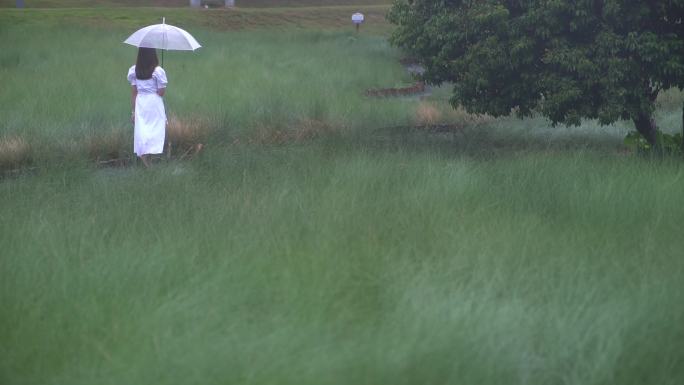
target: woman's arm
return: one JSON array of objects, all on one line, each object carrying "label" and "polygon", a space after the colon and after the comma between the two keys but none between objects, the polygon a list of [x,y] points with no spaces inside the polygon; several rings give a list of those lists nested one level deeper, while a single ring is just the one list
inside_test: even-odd
[{"label": "woman's arm", "polygon": [[135,112],[135,108],[137,93],[137,88],[134,84],[132,87],[131,98],[132,111],[131,118],[133,122],[134,120]]},{"label": "woman's arm", "polygon": [[166,87],[168,83],[168,80],[166,76],[166,73],[162,67],[156,67],[153,76],[156,81],[157,90],[157,94],[161,97],[163,97],[164,96]]}]

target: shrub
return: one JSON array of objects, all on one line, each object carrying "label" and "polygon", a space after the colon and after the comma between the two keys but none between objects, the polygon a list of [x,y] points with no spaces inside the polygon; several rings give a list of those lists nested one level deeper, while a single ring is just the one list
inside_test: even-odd
[{"label": "shrub", "polygon": [[632,131],[624,138],[624,144],[630,149],[639,153],[650,153],[659,147],[659,151],[665,154],[679,155],[683,155],[682,134],[680,133],[675,134],[659,133],[657,143],[660,147],[652,146],[638,131]]}]

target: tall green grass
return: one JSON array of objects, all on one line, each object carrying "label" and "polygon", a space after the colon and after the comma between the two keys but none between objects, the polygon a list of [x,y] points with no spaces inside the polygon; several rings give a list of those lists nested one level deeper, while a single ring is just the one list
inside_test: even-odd
[{"label": "tall green grass", "polygon": [[154,171],[70,169],[6,181],[0,184],[0,242],[2,246],[0,290],[0,376],[6,384],[236,383],[325,384],[431,383],[526,384],[677,384],[684,380],[682,340],[684,333],[682,239],[677,231],[683,214],[684,175],[680,164],[611,156],[595,150],[560,153],[502,153],[484,158],[475,156],[481,143],[441,148],[431,136],[421,143],[401,135],[385,141],[325,140],[304,146],[216,148],[194,162],[160,164]]},{"label": "tall green grass", "polygon": [[[247,134],[255,129],[289,130],[306,121],[319,121],[344,130],[362,127],[401,125],[410,121],[413,110],[409,101],[374,100],[363,97],[364,89],[411,80],[397,61],[398,53],[389,48],[385,40],[379,37],[359,36],[343,32],[291,31],[211,32],[204,30],[191,30],[204,47],[195,52],[169,52],[165,54],[164,63],[170,82],[165,102],[168,114],[190,119],[201,117],[216,129],[216,141],[226,142]],[[125,78],[129,66],[135,63],[136,48],[121,43],[132,31],[83,28],[16,26],[3,28],[2,39],[9,44],[0,53],[0,82],[4,85],[0,97],[0,132],[11,135],[21,134],[40,147],[71,142],[88,135],[104,134],[113,130],[130,130],[130,88]]]}]

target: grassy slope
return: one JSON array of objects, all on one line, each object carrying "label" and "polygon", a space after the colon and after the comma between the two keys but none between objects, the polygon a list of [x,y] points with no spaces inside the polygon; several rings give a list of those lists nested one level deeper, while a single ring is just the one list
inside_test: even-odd
[{"label": "grassy slope", "polygon": [[[196,10],[188,8],[104,8],[62,9],[33,9],[27,10],[5,9],[0,12],[0,32],[3,24],[7,26],[25,25],[30,27],[47,26],[62,28],[67,25],[81,25],[103,29],[134,29],[146,25],[160,22],[162,16],[166,17],[169,24],[186,27],[201,27],[218,30],[265,29],[284,28],[353,29],[349,16],[358,8],[351,6],[332,6],[326,7],[275,8],[250,8],[232,9]],[[363,31],[375,33],[386,33],[390,27],[385,17],[388,7],[383,5],[372,5],[363,8],[366,18]]]},{"label": "grassy slope", "polygon": [[[188,5],[190,1],[182,0],[24,0],[25,6],[27,8],[89,8],[112,7],[183,7]],[[12,8],[16,6],[16,0],[0,0],[0,7]]]},{"label": "grassy slope", "polygon": [[[451,134],[434,134],[378,127],[409,122],[417,102],[362,99],[364,86],[407,81],[394,53],[381,38],[307,29],[268,31],[215,31],[202,13],[179,12],[206,46],[195,56],[178,52],[167,59],[174,86],[167,99],[167,106],[184,116],[199,110],[217,123],[220,137],[279,123],[294,125],[302,117],[345,122],[357,128],[303,143],[279,145],[210,144],[204,156],[189,162],[168,162],[148,172],[140,169],[94,169],[90,164],[53,162],[28,174],[0,180],[0,384],[220,384],[224,383],[361,384],[678,384],[684,382],[684,334],[682,238],[677,230],[684,215],[684,172],[679,161],[655,161],[624,154],[619,142],[627,126],[600,128],[589,122],[576,129],[550,128],[545,120],[499,120]],[[14,11],[0,11],[1,133],[43,135],[53,141],[125,122],[128,94],[121,73],[131,60],[130,49],[120,45],[118,36],[157,9],[26,13],[44,19],[22,18]],[[669,130],[679,129],[681,93],[667,94],[659,120]],[[430,102],[443,103],[449,92],[440,89]],[[273,11],[253,11],[244,17],[263,17]],[[348,46],[358,47],[358,57],[349,57]]]}]

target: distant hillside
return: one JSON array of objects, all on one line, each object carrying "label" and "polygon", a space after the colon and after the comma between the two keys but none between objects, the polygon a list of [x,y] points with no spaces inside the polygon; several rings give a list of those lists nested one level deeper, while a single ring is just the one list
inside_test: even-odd
[{"label": "distant hillside", "polygon": [[[136,6],[147,7],[185,7],[189,5],[189,0],[24,0],[26,8],[79,8],[102,7],[132,7]],[[391,4],[393,0],[235,0],[238,7],[250,8],[263,7],[296,7],[307,6],[311,7],[320,6],[347,5],[368,5]],[[0,0],[0,7],[5,8],[15,7],[15,0]]]},{"label": "distant hillside", "polygon": [[[186,0],[24,0],[24,3],[27,8],[79,8],[102,7],[132,7],[136,6],[155,7],[161,6],[178,7],[187,6],[190,2]],[[0,0],[0,7],[8,8],[9,7],[15,7],[17,1],[13,0]]]},{"label": "distant hillside", "polygon": [[321,6],[344,5],[374,5],[391,4],[393,0],[236,0],[236,4],[241,7],[279,7],[302,6]]}]

